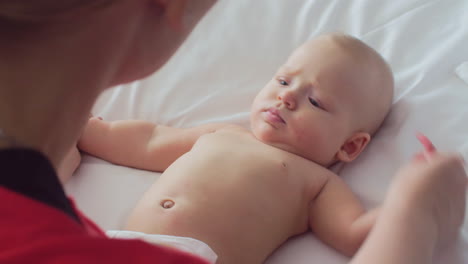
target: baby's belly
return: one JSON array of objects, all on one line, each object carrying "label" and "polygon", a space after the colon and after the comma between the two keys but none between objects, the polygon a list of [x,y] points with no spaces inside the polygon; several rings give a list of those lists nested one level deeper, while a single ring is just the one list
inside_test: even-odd
[{"label": "baby's belly", "polygon": [[158,180],[145,195],[130,219],[130,229],[152,233],[192,237],[204,241],[218,254],[220,263],[261,263],[276,248],[289,237],[307,230],[307,216],[308,194],[303,180],[296,175],[290,175],[291,170],[288,163],[283,160],[253,157],[235,154],[221,153],[210,155],[194,151],[177,160]]}]

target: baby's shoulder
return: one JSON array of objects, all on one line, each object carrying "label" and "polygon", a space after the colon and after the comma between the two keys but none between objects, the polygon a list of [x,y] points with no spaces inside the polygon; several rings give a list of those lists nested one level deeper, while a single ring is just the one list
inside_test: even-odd
[{"label": "baby's shoulder", "polygon": [[315,182],[319,182],[324,183],[331,177],[337,176],[336,174],[328,168],[324,167],[321,165],[315,162],[294,154],[290,154],[288,159],[294,169],[296,174],[301,175],[305,178]]},{"label": "baby's shoulder", "polygon": [[294,163],[296,167],[300,168],[304,173],[309,174],[320,175],[324,177],[330,177],[330,176],[335,174],[332,170],[319,164],[314,161],[305,158],[299,155],[285,151],[289,154],[290,160]]},{"label": "baby's shoulder", "polygon": [[299,161],[294,164],[294,172],[299,175],[302,180],[307,191],[307,196],[310,201],[313,201],[320,193],[329,182],[336,177],[339,177],[335,173],[327,168],[320,165],[312,161],[308,160],[296,159]]}]

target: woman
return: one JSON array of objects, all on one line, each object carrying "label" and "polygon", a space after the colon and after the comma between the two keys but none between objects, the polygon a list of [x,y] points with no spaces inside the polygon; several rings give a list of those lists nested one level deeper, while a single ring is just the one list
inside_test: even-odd
[{"label": "woman", "polygon": [[66,197],[53,168],[60,168],[65,155],[77,139],[97,96],[107,87],[144,77],[162,66],[182,42],[202,15],[209,9],[214,1],[156,0],[46,0],[36,1],[0,0],[0,126],[2,133],[0,140],[0,162],[2,170],[0,194],[2,216],[0,222],[0,263],[206,263],[202,259],[162,247],[155,247],[139,241],[112,240],[105,237],[102,231],[80,214]]},{"label": "woman", "polygon": [[[199,19],[213,5],[213,0],[71,0],[0,0],[0,166],[2,173],[0,179],[0,263],[16,262],[103,263],[205,263],[204,260],[176,251],[131,240],[113,240],[106,238],[101,230],[79,212],[67,198],[55,171],[62,167],[64,158],[77,140],[98,95],[106,88],[147,76],[162,66],[182,42]],[[427,151],[425,158],[414,160],[398,174],[375,228],[352,263],[384,263],[382,258],[395,263],[427,263],[437,242],[451,240],[463,218],[466,174],[461,163],[455,155]],[[421,219],[433,219],[420,224]],[[436,211],[442,213],[432,217]]]}]

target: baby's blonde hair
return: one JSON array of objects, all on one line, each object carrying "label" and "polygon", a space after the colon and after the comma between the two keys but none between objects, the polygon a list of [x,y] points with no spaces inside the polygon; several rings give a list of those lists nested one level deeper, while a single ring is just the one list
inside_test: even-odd
[{"label": "baby's blonde hair", "polygon": [[24,24],[29,23],[39,23],[51,20],[57,17],[73,13],[77,11],[85,11],[103,7],[120,0],[0,0],[0,23],[11,23],[16,24],[20,23]]}]

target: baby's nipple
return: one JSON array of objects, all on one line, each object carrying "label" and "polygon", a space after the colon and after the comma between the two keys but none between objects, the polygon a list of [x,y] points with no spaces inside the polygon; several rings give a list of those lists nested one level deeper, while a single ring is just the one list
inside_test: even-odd
[{"label": "baby's nipple", "polygon": [[166,209],[172,208],[175,205],[174,201],[167,199],[165,201],[164,199],[161,203],[161,206]]}]

